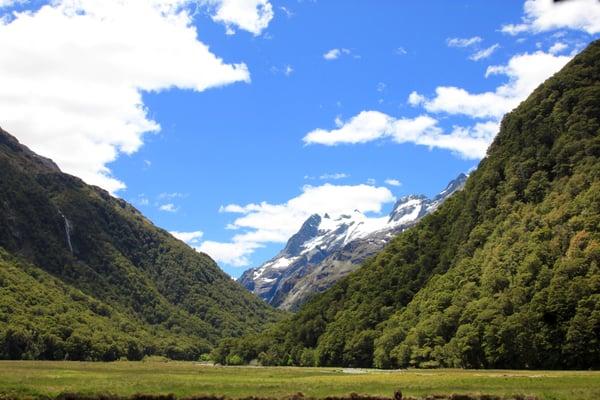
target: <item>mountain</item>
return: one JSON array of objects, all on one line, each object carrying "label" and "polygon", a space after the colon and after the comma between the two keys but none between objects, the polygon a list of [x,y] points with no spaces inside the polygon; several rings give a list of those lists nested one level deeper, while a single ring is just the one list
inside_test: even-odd
[{"label": "mountain", "polygon": [[421,195],[404,196],[398,200],[389,216],[378,218],[369,218],[358,211],[337,217],[315,214],[308,218],[297,233],[291,237],[283,250],[273,258],[259,267],[245,271],[239,279],[241,284],[273,306],[288,310],[295,310],[311,296],[325,290],[359,266],[365,259],[374,255],[379,251],[396,235],[414,224],[424,216],[433,211],[447,198],[465,185],[466,175],[461,174],[455,180],[451,181],[441,193],[431,199]]},{"label": "mountain", "polygon": [[325,365],[393,368],[404,367],[432,367],[565,369],[600,369],[600,41],[595,41],[503,118],[500,130],[477,169],[469,177],[464,187],[416,225],[396,237],[377,256],[366,261],[361,267],[304,305],[299,312],[272,326],[261,334],[223,342],[214,352],[215,359],[236,355],[246,360],[257,358],[264,364],[289,365]]},{"label": "mountain", "polygon": [[128,203],[61,171],[52,161],[38,156],[0,128],[0,322],[0,358],[112,360],[124,357],[138,359],[145,355],[156,354],[177,358],[194,359],[206,352],[221,338],[257,331],[261,325],[276,318],[277,313],[228,277],[207,255],[198,253],[153,224]]}]

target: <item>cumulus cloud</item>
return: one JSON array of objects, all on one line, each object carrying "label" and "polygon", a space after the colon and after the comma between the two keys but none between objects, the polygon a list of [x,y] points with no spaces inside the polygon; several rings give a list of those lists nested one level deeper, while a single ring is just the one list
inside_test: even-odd
[{"label": "cumulus cloud", "polygon": [[478,36],[473,36],[475,37],[465,38],[448,38],[446,42],[449,47],[461,47],[459,48],[469,47],[478,44],[482,41],[482,38]]},{"label": "cumulus cloud", "polygon": [[203,231],[191,231],[189,232],[175,231],[168,232],[178,239],[186,243],[191,246],[199,245],[201,239],[203,235]]},{"label": "cumulus cloud", "polygon": [[334,129],[315,129],[304,136],[303,140],[306,145],[318,144],[329,146],[344,144],[357,144],[386,139],[399,143],[410,143],[429,147],[449,150],[463,158],[479,159],[485,156],[488,147],[498,131],[500,118],[519,104],[541,83],[563,67],[572,57],[539,52],[514,55],[505,65],[492,65],[487,68],[486,77],[493,75],[503,75],[507,80],[493,91],[478,93],[472,93],[463,88],[448,86],[436,87],[434,98],[428,98],[415,91],[411,92],[407,100],[410,105],[424,107],[427,112],[466,116],[478,121],[469,126],[454,126],[449,129],[442,129],[438,120],[430,115],[424,114],[411,118],[397,118],[378,111],[363,111],[346,121],[336,118]]},{"label": "cumulus cloud", "polygon": [[426,100],[425,96],[421,95],[417,92],[416,91],[412,91],[409,95],[407,102],[412,106],[417,106],[421,104],[426,101]]},{"label": "cumulus cloud", "polygon": [[363,111],[344,123],[339,118],[336,122],[337,129],[330,130],[322,129],[317,129],[310,132],[302,139],[307,144],[337,145],[343,143],[353,144],[369,142],[380,138],[387,135],[390,126],[393,122],[393,118],[383,113],[375,111]]},{"label": "cumulus cloud", "polygon": [[474,61],[478,61],[490,57],[500,46],[499,44],[495,44],[491,46],[480,50],[472,54],[469,58],[470,60]]},{"label": "cumulus cloud", "polygon": [[557,29],[568,29],[584,31],[590,34],[595,34],[600,32],[600,2],[597,0],[573,0],[557,2],[553,0],[526,0],[524,6],[524,15],[521,23],[504,25],[501,30],[505,33],[512,35],[516,35],[523,32],[531,32],[535,33],[544,32]]},{"label": "cumulus cloud", "polygon": [[323,54],[323,58],[326,60],[333,60],[337,59],[342,55],[347,55],[351,54],[351,50],[344,48],[335,48],[330,50]]},{"label": "cumulus cloud", "polygon": [[383,205],[395,201],[394,195],[387,188],[367,185],[333,185],[328,183],[320,186],[304,186],[301,194],[281,204],[271,204],[266,202],[243,205],[232,204],[221,207],[220,212],[240,214],[229,227],[241,231],[228,242],[204,241],[197,249],[208,254],[216,260],[220,262],[235,266],[246,266],[250,264],[249,256],[257,249],[268,243],[285,243],[301,226],[304,221],[311,215],[317,213],[335,215],[339,215],[352,212],[356,210],[362,213],[377,213],[381,212]]},{"label": "cumulus cloud", "polygon": [[259,36],[263,30],[267,28],[274,15],[272,6],[268,0],[203,0],[204,3],[214,6],[215,10],[212,20],[222,23],[226,26],[228,34],[235,34],[235,27],[252,33]]},{"label": "cumulus cloud", "polygon": [[[211,52],[207,46],[198,40],[190,5],[199,4],[193,0],[107,0],[100,2],[93,0],[57,0],[34,11],[16,14],[0,21],[0,67],[0,111],[2,127],[15,135],[35,151],[55,160],[64,171],[79,176],[89,183],[98,185],[114,193],[126,185],[112,175],[108,165],[122,153],[132,154],[142,146],[145,134],[157,132],[161,126],[150,118],[142,100],[142,92],[176,88],[200,91],[237,82],[249,82],[250,76],[244,63],[227,63]],[[257,33],[268,22],[266,1],[253,3],[263,5],[259,20],[254,26],[232,10],[239,4],[239,10],[248,10],[252,2],[226,0],[212,2],[216,8],[215,19]]]},{"label": "cumulus cloud", "polygon": [[250,255],[259,248],[264,247],[265,246],[254,242],[247,242],[241,240],[230,242],[205,241],[195,249],[207,254],[217,262],[222,263],[236,267],[245,267],[250,265]]},{"label": "cumulus cloud", "polygon": [[456,127],[449,133],[445,133],[439,125],[437,120],[427,115],[421,115],[414,118],[396,118],[377,111],[363,111],[338,128],[333,130],[317,129],[307,134],[303,139],[306,144],[318,144],[332,146],[342,144],[358,144],[388,138],[397,143],[410,143],[426,146],[430,148],[439,148],[449,150],[465,158],[477,159],[485,156],[486,149],[496,133],[492,129],[492,124],[479,124],[472,128]]},{"label": "cumulus cloud", "polygon": [[509,81],[499,86],[495,91],[491,91],[479,93],[471,93],[462,88],[450,86],[442,86],[437,88],[435,97],[424,102],[425,109],[430,112],[438,113],[442,112],[450,114],[462,114],[474,118],[491,118],[498,119],[518,105],[522,101],[540,84],[564,66],[572,58],[567,56],[559,56],[540,51],[533,53],[527,53],[513,56],[506,65],[491,66],[487,68],[486,77],[493,75],[505,75]]}]

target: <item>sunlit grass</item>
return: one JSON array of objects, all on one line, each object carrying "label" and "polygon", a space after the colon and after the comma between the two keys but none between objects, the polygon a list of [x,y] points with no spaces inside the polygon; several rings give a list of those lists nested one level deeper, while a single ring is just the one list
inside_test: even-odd
[{"label": "sunlit grass", "polygon": [[337,368],[294,368],[216,367],[187,362],[131,362],[97,363],[21,361],[0,361],[0,393],[23,398],[45,396],[55,396],[69,391],[86,394],[111,393],[125,396],[138,393],[155,394],[174,394],[179,397],[206,394],[224,395],[229,397],[258,396],[280,397],[300,392],[307,396],[321,397],[354,393],[390,396],[399,388],[406,395],[418,396],[457,393],[508,395],[520,394],[536,396],[543,399],[585,400],[600,399],[600,372],[576,371],[493,371],[471,370],[350,371]]}]

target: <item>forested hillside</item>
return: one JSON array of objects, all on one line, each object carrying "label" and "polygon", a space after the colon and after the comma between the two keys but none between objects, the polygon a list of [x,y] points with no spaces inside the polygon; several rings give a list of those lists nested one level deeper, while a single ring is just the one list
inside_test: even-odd
[{"label": "forested hillside", "polygon": [[576,57],[561,71],[541,85],[529,98],[503,119],[500,132],[477,169],[469,178],[463,191],[458,192],[416,226],[396,238],[379,254],[362,267],[304,306],[300,312],[273,326],[264,334],[223,341],[213,355],[222,362],[241,362],[257,358],[264,364],[287,365],[326,365],[394,368],[399,367],[540,368],[599,368],[600,362],[600,44],[597,40]]},{"label": "forested hillside", "polygon": [[53,162],[36,155],[0,129],[0,358],[27,358],[89,360],[113,360],[122,357],[137,359],[152,353],[179,359],[197,359],[200,354],[205,353],[221,338],[255,332],[264,322],[275,320],[277,313],[233,281],[207,255],[198,253],[163,230],[156,227],[129,204],[60,171]]}]

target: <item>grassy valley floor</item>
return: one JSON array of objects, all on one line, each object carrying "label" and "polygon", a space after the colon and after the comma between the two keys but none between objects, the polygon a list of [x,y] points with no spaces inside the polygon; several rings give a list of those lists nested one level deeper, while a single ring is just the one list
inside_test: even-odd
[{"label": "grassy valley floor", "polygon": [[400,389],[405,396],[422,396],[434,394],[485,394],[505,396],[519,394],[535,396],[540,399],[588,400],[600,398],[600,371],[522,371],[500,370],[406,370],[398,371],[358,370],[334,368],[236,367],[214,367],[191,362],[121,362],[107,363],[73,362],[9,361],[0,361],[0,397],[28,398],[55,397],[62,393],[109,394],[128,396],[138,393],[151,394],[173,394],[179,398],[197,395],[219,395],[236,398],[248,396],[281,397],[300,392],[311,397],[341,396],[356,393],[392,397],[395,390]]}]

